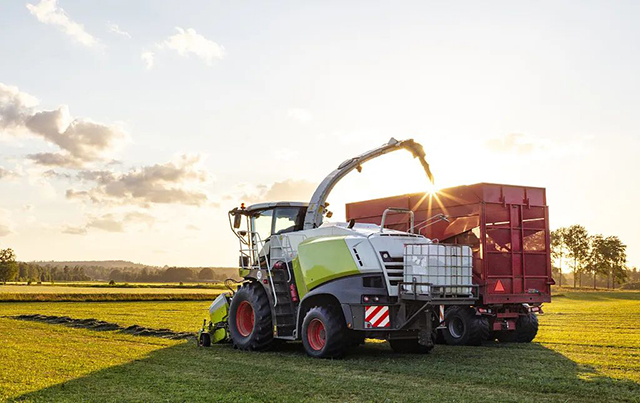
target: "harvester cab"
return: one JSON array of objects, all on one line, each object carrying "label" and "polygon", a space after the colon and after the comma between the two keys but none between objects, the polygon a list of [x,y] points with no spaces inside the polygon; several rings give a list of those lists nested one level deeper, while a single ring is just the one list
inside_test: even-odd
[{"label": "harvester cab", "polygon": [[[223,294],[210,306],[211,322],[199,332],[201,344],[229,339],[236,348],[244,350],[264,350],[272,346],[275,340],[301,340],[307,353],[314,357],[338,357],[367,338],[388,339],[394,351],[405,353],[427,353],[433,346],[433,330],[442,323],[438,313],[446,305],[470,306],[477,298],[477,287],[472,284],[472,252],[469,246],[440,244],[414,232],[413,211],[389,206],[380,225],[351,222],[339,223],[323,222],[329,216],[327,198],[336,183],[353,170],[360,171],[365,162],[393,151],[406,149],[419,160],[428,178],[433,180],[422,146],[412,140],[399,141],[392,138],[388,143],[342,163],[320,183],[309,203],[291,202],[271,202],[239,207],[229,211],[229,224],[239,242],[239,266],[243,284],[232,294]],[[409,231],[399,231],[385,228],[385,219],[392,214],[402,214],[410,220]],[[220,333],[211,338],[211,331]]]}]

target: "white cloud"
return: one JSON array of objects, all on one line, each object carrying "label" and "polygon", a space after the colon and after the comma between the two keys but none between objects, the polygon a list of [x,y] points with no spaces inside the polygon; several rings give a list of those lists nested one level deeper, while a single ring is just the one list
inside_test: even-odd
[{"label": "white cloud", "polygon": [[145,62],[146,66],[146,69],[149,70],[153,68],[154,64],[154,53],[149,51],[145,51],[141,53],[141,59]]},{"label": "white cloud", "polygon": [[26,6],[29,10],[40,22],[53,25],[57,27],[63,32],[71,37],[78,42],[88,47],[92,47],[98,44],[98,40],[90,34],[86,32],[83,25],[71,20],[67,13],[57,5],[57,0],[41,0],[37,5],[27,4]]},{"label": "white cloud", "polygon": [[317,186],[318,185],[305,180],[286,179],[280,182],[276,182],[269,186],[263,185],[258,185],[252,192],[246,193],[239,199],[248,203],[254,203],[276,201],[300,201],[305,202],[310,199]]},{"label": "white cloud", "polygon": [[86,118],[75,118],[71,116],[68,105],[63,105],[54,110],[42,111],[36,110],[37,100],[30,95],[20,91],[16,87],[0,84],[0,129],[5,128],[12,132],[20,134],[27,132],[34,134],[59,147],[61,152],[51,153],[41,153],[29,155],[28,158],[41,165],[48,166],[58,166],[70,168],[78,168],[88,162],[98,161],[108,159],[115,150],[128,139],[128,135],[117,126],[98,123]]},{"label": "white cloud", "polygon": [[4,168],[0,166],[0,179],[11,179],[18,178],[20,175],[15,172],[12,171]]},{"label": "white cloud", "polygon": [[312,114],[306,109],[300,108],[290,108],[287,113],[288,117],[289,117],[300,122],[305,123],[311,121],[313,118]]},{"label": "white cloud", "polygon": [[121,30],[119,26],[116,24],[109,22],[106,23],[107,27],[109,31],[119,35],[124,36],[128,38],[131,38],[131,36],[128,32]]},{"label": "white cloud", "polygon": [[200,58],[210,67],[213,63],[214,59],[223,59],[225,55],[225,49],[219,44],[204,37],[191,28],[185,30],[179,27],[175,27],[178,33],[169,37],[157,46],[160,48],[173,50],[182,56],[186,56],[189,54],[193,54]]},{"label": "white cloud", "polygon": [[74,235],[86,235],[90,230],[95,229],[108,232],[124,232],[131,226],[139,227],[141,225],[145,225],[151,228],[157,219],[153,216],[143,212],[135,211],[117,215],[110,213],[97,216],[90,215],[84,225],[80,226],[65,225],[62,229],[62,233]]},{"label": "white cloud", "polygon": [[200,156],[181,156],[177,161],[147,166],[121,173],[106,170],[98,171],[83,171],[78,174],[78,180],[95,183],[95,186],[87,190],[80,190],[68,189],[67,194],[67,199],[86,199],[98,204],[139,204],[143,205],[154,204],[179,204],[200,206],[208,202],[208,197],[199,186],[210,179],[210,175],[200,164]]},{"label": "white cloud", "polygon": [[493,138],[485,142],[485,146],[491,150],[491,151],[503,153],[508,153],[529,154],[535,150],[538,145],[533,141],[526,138],[523,134],[513,133],[502,137]]},{"label": "white cloud", "polygon": [[13,233],[13,223],[11,219],[11,215],[9,211],[4,209],[0,209],[0,237],[9,235]]}]

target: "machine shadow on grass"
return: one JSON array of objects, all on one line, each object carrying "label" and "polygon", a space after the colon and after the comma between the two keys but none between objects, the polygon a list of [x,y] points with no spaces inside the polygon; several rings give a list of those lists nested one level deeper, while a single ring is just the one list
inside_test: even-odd
[{"label": "machine shadow on grass", "polygon": [[299,343],[284,343],[272,351],[259,353],[234,350],[230,345],[216,345],[210,348],[199,348],[191,341],[156,351],[141,359],[126,364],[103,369],[73,380],[19,396],[14,400],[39,401],[79,400],[146,401],[186,401],[251,400],[274,401],[326,400],[411,401],[425,400],[458,401],[512,401],[535,400],[580,401],[639,401],[640,385],[634,381],[613,379],[588,366],[580,365],[560,354],[539,344],[508,344],[488,343],[480,347],[461,347],[439,346],[429,355],[408,355],[394,354],[386,343],[371,343],[355,348],[343,360],[324,360],[308,358]]}]

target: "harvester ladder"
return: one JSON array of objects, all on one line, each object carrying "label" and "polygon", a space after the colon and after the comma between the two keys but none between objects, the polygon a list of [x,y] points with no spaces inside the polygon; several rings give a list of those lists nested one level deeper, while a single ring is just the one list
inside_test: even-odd
[{"label": "harvester ladder", "polygon": [[[274,322],[276,329],[276,336],[283,338],[293,338],[293,333],[296,327],[295,319],[296,305],[292,299],[291,292],[291,284],[295,287],[295,283],[293,273],[293,260],[295,253],[290,241],[289,237],[281,235],[272,237],[271,254],[271,267],[279,260],[283,261],[286,267],[286,274],[281,270],[271,270],[271,276],[275,294],[277,297],[277,302],[274,306],[276,315]],[[273,252],[280,251],[280,254]]]}]

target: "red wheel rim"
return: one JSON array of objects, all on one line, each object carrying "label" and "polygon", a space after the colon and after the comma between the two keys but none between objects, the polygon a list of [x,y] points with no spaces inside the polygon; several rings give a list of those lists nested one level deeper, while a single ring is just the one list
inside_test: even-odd
[{"label": "red wheel rim", "polygon": [[252,333],[254,326],[254,313],[253,309],[251,305],[248,301],[242,301],[239,305],[236,312],[236,326],[239,332],[243,337],[247,337]]},{"label": "red wheel rim", "polygon": [[326,341],[326,334],[325,327],[322,321],[316,318],[311,321],[308,326],[307,333],[307,337],[309,344],[313,350],[319,351],[323,349],[325,345]]}]

